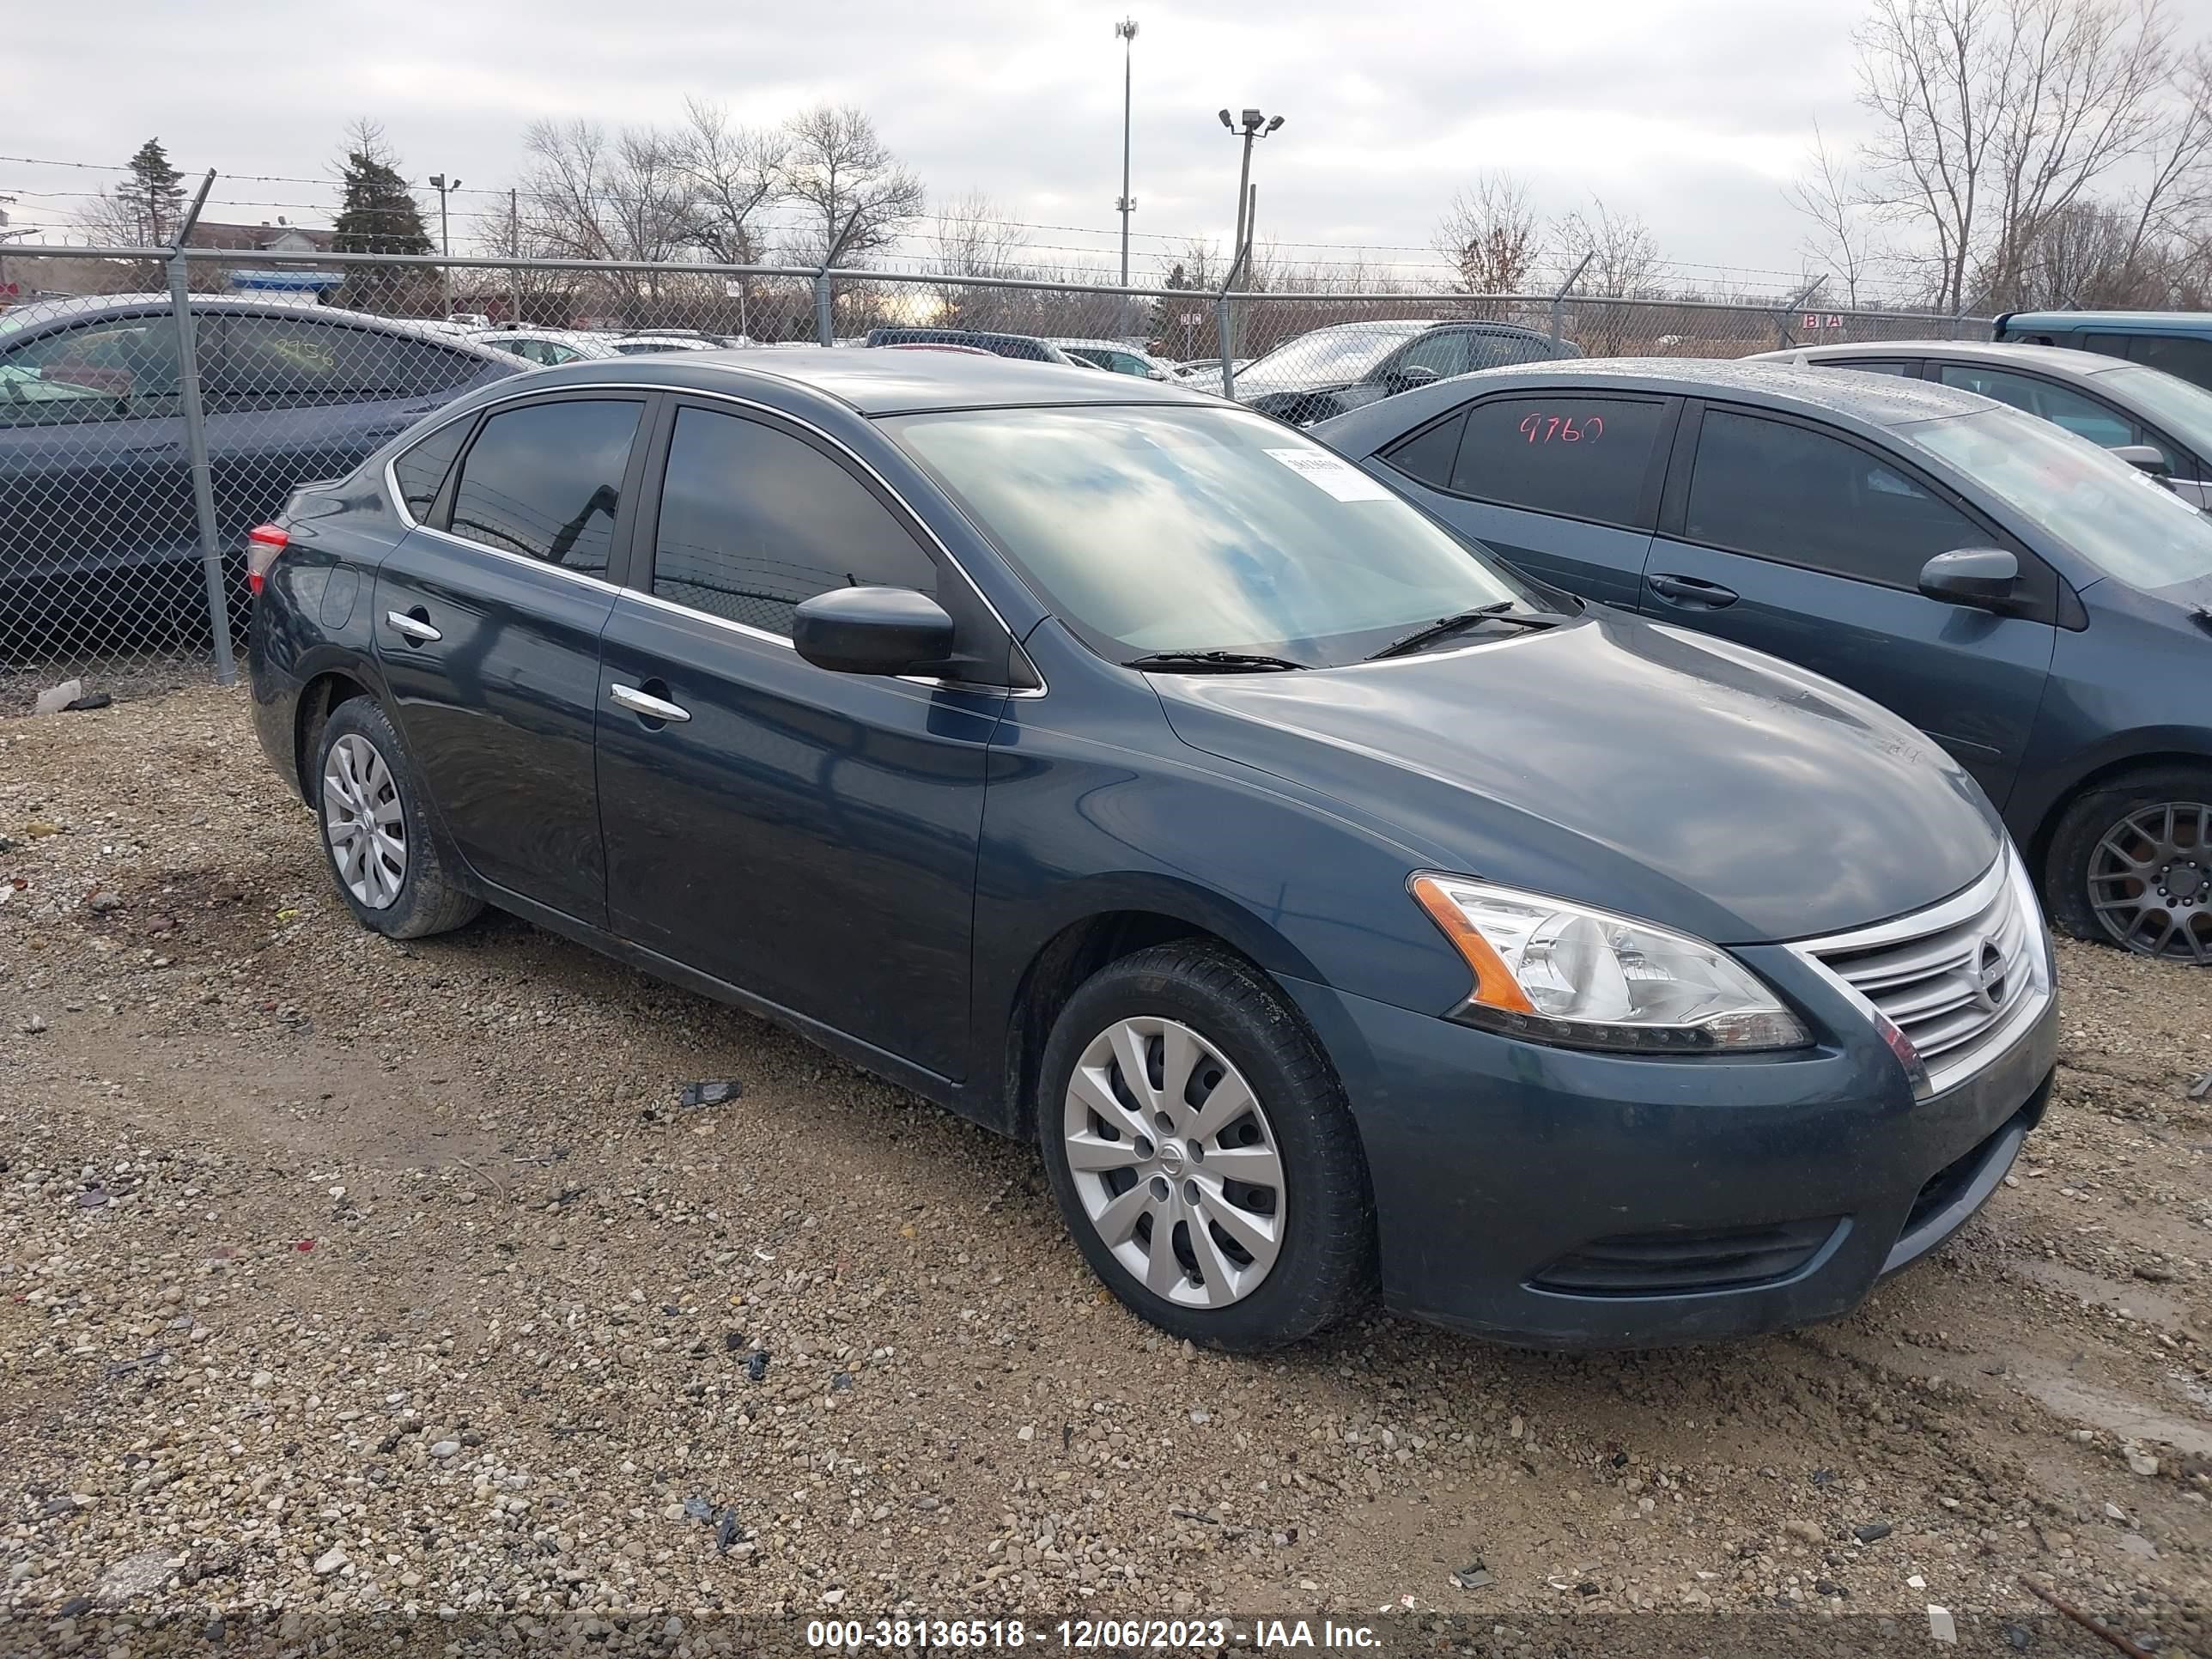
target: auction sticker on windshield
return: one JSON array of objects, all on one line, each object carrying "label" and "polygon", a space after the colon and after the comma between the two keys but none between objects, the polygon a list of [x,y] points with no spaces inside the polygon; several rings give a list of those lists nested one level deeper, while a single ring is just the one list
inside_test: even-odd
[{"label": "auction sticker on windshield", "polygon": [[1390,491],[1381,483],[1340,457],[1313,448],[1269,448],[1264,453],[1341,501],[1392,499]]}]

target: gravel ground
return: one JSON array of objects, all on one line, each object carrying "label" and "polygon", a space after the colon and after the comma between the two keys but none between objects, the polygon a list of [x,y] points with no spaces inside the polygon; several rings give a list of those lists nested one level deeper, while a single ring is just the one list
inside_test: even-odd
[{"label": "gravel ground", "polygon": [[[1517,1353],[1376,1315],[1262,1360],[1198,1352],[1152,1334],[1107,1298],[1061,1231],[1034,1158],[764,1025],[496,915],[447,939],[398,945],[359,931],[330,891],[310,823],[260,760],[240,693],[200,688],[92,713],[0,722],[0,1627],[64,1643],[99,1615],[560,1615],[586,1638],[683,1644],[661,1621],[727,1613],[1249,1614],[1461,1616],[1502,1650],[1611,1613],[1605,1646],[1625,1652],[1681,1609],[1888,1633],[1931,1652],[1929,1603],[1948,1611],[1969,1650],[2107,1651],[2028,1595],[2023,1574],[2152,1651],[2212,1646],[2212,1101],[2186,1096],[2212,1061],[2212,979],[2069,944],[2063,1062],[2051,1114],[2008,1188],[1966,1234],[1840,1323],[1735,1346],[1576,1357]],[[739,1079],[737,1099],[687,1109],[681,1082]]]}]

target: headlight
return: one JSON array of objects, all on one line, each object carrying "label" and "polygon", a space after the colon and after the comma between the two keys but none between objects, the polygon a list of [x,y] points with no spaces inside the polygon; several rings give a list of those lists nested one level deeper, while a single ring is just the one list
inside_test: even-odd
[{"label": "headlight", "polygon": [[1804,1027],[1757,978],[1717,946],[1653,925],[1568,902],[1450,876],[1424,874],[1411,882],[1413,895],[1462,955],[1474,975],[1474,989],[1453,1018],[1511,1035],[1571,1047],[1653,1053],[1768,1050],[1803,1046],[1811,1040]]}]

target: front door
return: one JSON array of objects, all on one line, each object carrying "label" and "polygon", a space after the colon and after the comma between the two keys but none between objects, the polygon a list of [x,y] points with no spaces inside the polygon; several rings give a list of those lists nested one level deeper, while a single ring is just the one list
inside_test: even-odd
[{"label": "front door", "polygon": [[379,568],[373,616],[377,651],[401,727],[455,849],[482,880],[592,925],[605,925],[607,908],[592,738],[599,705],[599,636],[617,599],[611,562],[620,546],[642,447],[634,445],[647,402],[587,394],[552,396],[495,410],[479,428],[422,525],[407,535]]},{"label": "front door", "polygon": [[1937,741],[1974,775],[2000,809],[2008,797],[2043,694],[2055,643],[2056,574],[2021,549],[2022,614],[2004,616],[1929,599],[1917,591],[1919,570],[1942,551],[2012,544],[1897,459],[1809,422],[1709,407],[1696,434],[1685,433],[1667,506],[1648,563],[1642,607],[1650,617],[1737,641],[1836,679],[1885,705]]},{"label": "front door", "polygon": [[965,1074],[973,903],[988,749],[1006,693],[821,671],[799,657],[788,641],[796,604],[838,586],[890,586],[934,592],[959,577],[941,567],[890,499],[808,434],[770,419],[690,404],[675,410],[657,489],[648,479],[634,586],[617,601],[604,634],[598,755],[611,927],[631,940],[950,1079]]}]

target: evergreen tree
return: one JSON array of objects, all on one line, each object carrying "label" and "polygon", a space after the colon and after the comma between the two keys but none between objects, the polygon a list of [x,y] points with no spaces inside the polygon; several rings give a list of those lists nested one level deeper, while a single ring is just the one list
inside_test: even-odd
[{"label": "evergreen tree", "polygon": [[172,165],[158,137],[144,142],[127,163],[128,176],[113,187],[116,229],[130,231],[132,240],[144,246],[162,246],[173,235],[182,216],[184,197],[180,174]]},{"label": "evergreen tree", "polygon": [[[349,133],[340,173],[343,198],[333,228],[333,247],[337,252],[426,255],[434,251],[417,204],[377,125],[362,120]],[[381,264],[349,266],[339,303],[365,309],[416,308],[426,280],[419,269]]]}]

